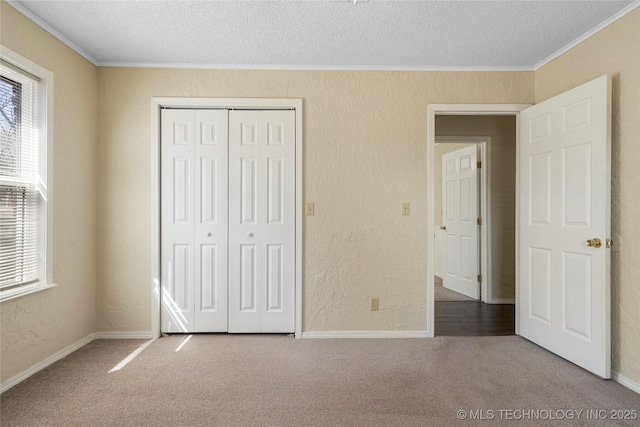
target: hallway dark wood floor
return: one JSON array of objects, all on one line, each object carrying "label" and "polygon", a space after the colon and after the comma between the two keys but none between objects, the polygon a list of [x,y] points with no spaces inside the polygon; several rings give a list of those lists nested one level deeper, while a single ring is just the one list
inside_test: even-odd
[{"label": "hallway dark wood floor", "polygon": [[435,336],[490,336],[513,335],[515,331],[515,305],[509,304],[488,304],[478,301],[435,301]]}]

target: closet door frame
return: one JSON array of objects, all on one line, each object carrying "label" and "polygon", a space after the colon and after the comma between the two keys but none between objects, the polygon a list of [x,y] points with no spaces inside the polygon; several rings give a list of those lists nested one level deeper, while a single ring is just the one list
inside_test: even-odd
[{"label": "closet door frame", "polygon": [[302,148],[302,99],[248,98],[192,98],[152,97],[151,102],[151,251],[151,333],[153,338],[160,338],[161,270],[161,229],[160,214],[161,210],[160,201],[161,190],[160,179],[160,162],[161,112],[162,108],[224,109],[258,109],[262,110],[277,109],[289,109],[295,111],[295,257],[294,265],[295,273],[295,308],[294,319],[296,340],[302,337],[302,262],[303,180],[302,167],[303,163]]}]

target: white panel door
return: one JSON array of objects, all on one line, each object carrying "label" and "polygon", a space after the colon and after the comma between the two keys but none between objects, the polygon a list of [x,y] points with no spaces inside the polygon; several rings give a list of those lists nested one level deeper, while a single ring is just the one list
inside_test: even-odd
[{"label": "white panel door", "polygon": [[229,332],[294,332],[295,189],[295,111],[231,111],[229,117]]},{"label": "white panel door", "polygon": [[[610,78],[604,76],[524,110],[520,115],[519,188],[519,327],[522,336],[604,378],[610,378],[610,255],[605,243],[610,231]],[[602,240],[602,246],[596,247],[595,238]]]},{"label": "white panel door", "polygon": [[444,258],[446,232],[438,227],[442,226],[438,226],[434,233],[435,242],[434,243],[435,252],[434,257],[434,272],[437,277],[443,278],[445,269],[445,256]]},{"label": "white panel door", "polygon": [[196,249],[194,271],[195,285],[194,292],[196,332],[227,332],[227,291],[228,193],[228,110],[195,110],[196,143],[195,148],[195,210],[195,244]]},{"label": "white panel door", "polygon": [[445,154],[442,159],[442,176],[443,214],[442,221],[445,227],[444,248],[445,268],[442,286],[475,299],[479,299],[479,284],[477,279],[479,268],[479,237],[477,220],[478,216],[478,190],[477,145],[469,147]]},{"label": "white panel door", "polygon": [[161,299],[162,303],[161,318],[161,332],[195,332],[195,320],[193,286],[195,244],[194,239],[194,165],[195,127],[193,111],[183,110],[162,110],[161,123],[161,223],[162,237],[161,246],[162,278]]},{"label": "white panel door", "polygon": [[161,232],[162,292],[161,332],[222,332],[227,330],[227,165],[228,111],[163,109],[161,119]]}]

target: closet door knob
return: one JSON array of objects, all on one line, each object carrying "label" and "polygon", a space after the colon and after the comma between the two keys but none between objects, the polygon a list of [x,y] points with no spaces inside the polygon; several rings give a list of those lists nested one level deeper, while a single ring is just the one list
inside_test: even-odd
[{"label": "closet door knob", "polygon": [[249,237],[253,237],[254,234],[250,232],[251,233],[247,233],[248,238]]}]

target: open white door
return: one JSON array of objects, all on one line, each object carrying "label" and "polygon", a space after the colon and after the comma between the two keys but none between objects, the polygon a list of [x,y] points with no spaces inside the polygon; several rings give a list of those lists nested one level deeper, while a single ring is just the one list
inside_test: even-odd
[{"label": "open white door", "polygon": [[478,272],[479,268],[478,211],[478,188],[477,145],[472,146],[442,155],[442,166],[443,222],[445,229],[445,269],[442,286],[475,299],[479,299],[479,291]]},{"label": "open white door", "polygon": [[519,329],[522,336],[604,378],[610,378],[610,257],[608,239],[610,235],[610,140],[611,94],[610,77],[603,76],[597,79],[524,110],[520,116],[519,179],[519,272]]}]

